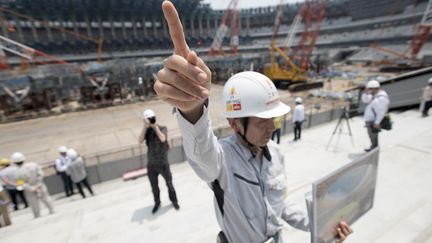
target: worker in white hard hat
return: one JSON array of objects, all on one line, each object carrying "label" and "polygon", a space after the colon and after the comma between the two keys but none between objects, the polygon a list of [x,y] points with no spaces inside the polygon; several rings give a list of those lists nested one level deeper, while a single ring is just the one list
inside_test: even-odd
[{"label": "worker in white hard hat", "polygon": [[16,178],[17,180],[16,184],[18,190],[23,190],[29,205],[32,210],[34,217],[36,218],[40,217],[40,211],[39,202],[40,200],[46,205],[49,210],[50,215],[54,213],[54,209],[52,201],[50,197],[46,186],[43,180],[43,172],[40,166],[33,162],[25,162],[26,158],[23,154],[19,152],[14,152],[11,157],[11,161],[19,167],[16,173]]},{"label": "worker in white hard hat", "polygon": [[1,182],[8,193],[10,198],[12,201],[13,207],[15,211],[19,210],[18,198],[16,197],[20,197],[22,203],[24,204],[25,208],[27,208],[28,204],[23,191],[21,191],[17,190],[16,181],[16,175],[15,175],[18,168],[14,163],[11,163],[9,159],[3,158],[5,159],[0,159],[0,184]]},{"label": "worker in white hard hat", "polygon": [[73,183],[70,176],[66,173],[67,168],[70,163],[70,161],[66,155],[68,149],[66,146],[62,146],[58,148],[58,152],[60,156],[55,160],[55,167],[57,174],[61,177],[63,184],[66,197],[69,197],[73,195]]},{"label": "worker in white hard hat", "polygon": [[375,80],[371,80],[366,83],[365,91],[362,95],[362,101],[367,104],[364,114],[364,119],[365,123],[371,143],[371,146],[364,150],[367,152],[379,146],[378,135],[381,130],[381,122],[388,111],[389,107],[390,100],[388,95],[385,91],[381,89],[381,86],[379,82]]},{"label": "worker in white hard hat", "polygon": [[148,148],[147,153],[147,173],[152,190],[155,205],[152,210],[153,214],[157,212],[161,205],[160,195],[160,191],[158,183],[158,176],[161,175],[164,179],[167,186],[169,198],[173,206],[176,210],[180,209],[175,189],[173,185],[173,181],[169,163],[168,160],[168,153],[169,147],[167,137],[167,128],[164,126],[157,125],[156,115],[153,110],[148,109],[143,112],[144,125],[139,138],[139,143],[141,144],[145,141]]},{"label": "worker in white hard hat", "polygon": [[93,191],[90,184],[87,179],[87,174],[86,170],[85,165],[82,159],[74,149],[67,149],[66,155],[68,160],[69,160],[69,164],[66,170],[66,172],[71,178],[77,187],[79,192],[83,198],[87,198],[83,190],[82,186],[85,186],[92,196],[94,195]]},{"label": "worker in white hard hat", "polygon": [[305,120],[305,108],[303,104],[302,98],[298,97],[295,100],[295,107],[293,112],[292,121],[294,125],[294,141],[300,140],[301,138],[301,131],[302,125]]},{"label": "worker in white hard hat", "polygon": [[[233,75],[226,83],[223,90],[222,101],[223,113],[235,134],[218,141],[213,132],[209,115],[208,99],[211,83],[211,71],[195,52],[189,50],[184,35],[178,14],[171,2],[165,0],[162,6],[174,46],[174,55],[165,59],[163,68],[158,73],[154,88],[160,99],[177,108],[176,114],[183,139],[183,146],[189,163],[199,177],[207,183],[214,192],[216,217],[222,231],[218,234],[218,242],[244,243],[265,242],[281,242],[282,219],[297,229],[309,231],[308,214],[295,205],[284,202],[286,183],[283,156],[277,144],[270,140],[274,127],[273,118],[289,113],[290,108],[279,100],[278,92],[272,81],[265,76],[255,72],[243,72]],[[337,226],[339,238],[336,242],[342,242],[352,231],[346,223],[342,222]]]},{"label": "worker in white hard hat", "polygon": [[424,88],[423,93],[423,103],[424,101],[422,112],[422,116],[424,117],[428,116],[428,112],[429,110],[432,106],[432,77],[428,79],[428,85]]}]

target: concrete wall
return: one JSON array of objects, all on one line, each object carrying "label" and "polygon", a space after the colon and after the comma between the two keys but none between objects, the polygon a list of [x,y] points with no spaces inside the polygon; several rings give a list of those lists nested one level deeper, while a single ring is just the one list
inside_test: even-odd
[{"label": "concrete wall", "polygon": [[[122,177],[123,173],[134,170],[146,167],[147,163],[147,157],[145,151],[138,147],[134,147],[121,150],[116,152],[84,157],[87,167],[88,179],[91,184],[101,183],[103,182]],[[307,119],[302,128],[307,128],[329,122],[340,117],[342,110],[337,109],[324,112],[318,113],[312,115],[306,114]],[[180,140],[179,138],[176,145],[171,147],[168,153],[168,159],[170,164],[182,162],[186,160],[186,157]],[[60,176],[54,174],[44,177],[44,180],[47,185],[50,194],[54,194],[63,192],[63,185]],[[291,117],[287,117],[283,124],[282,131],[282,135],[285,135],[293,131],[293,126],[291,121]],[[231,134],[231,129],[228,127],[224,127],[215,129],[215,135],[220,138]],[[125,153],[131,154],[129,157],[124,157]]]}]

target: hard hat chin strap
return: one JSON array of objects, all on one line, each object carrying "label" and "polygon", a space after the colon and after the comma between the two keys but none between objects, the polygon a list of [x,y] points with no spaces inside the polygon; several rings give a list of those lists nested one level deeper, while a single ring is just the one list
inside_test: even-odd
[{"label": "hard hat chin strap", "polygon": [[257,155],[260,150],[264,151],[264,154],[267,159],[271,160],[271,156],[266,156],[269,155],[270,155],[268,150],[267,146],[261,147],[255,145],[250,142],[249,141],[246,137],[249,121],[249,117],[240,118],[240,119],[244,129],[243,134],[242,134],[239,132],[236,133],[243,139],[247,146],[250,150],[254,158]]},{"label": "hard hat chin strap", "polygon": [[242,135],[239,131],[238,133],[243,139],[247,144],[250,147],[254,147],[256,146],[251,143],[250,143],[246,137],[246,135],[248,127],[249,121],[249,117],[242,117],[244,118],[240,118],[240,120],[242,124],[244,129],[243,133]]}]

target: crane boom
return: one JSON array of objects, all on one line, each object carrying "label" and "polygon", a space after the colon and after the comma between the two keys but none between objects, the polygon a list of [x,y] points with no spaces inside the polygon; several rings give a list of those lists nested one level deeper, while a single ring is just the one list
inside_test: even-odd
[{"label": "crane boom", "polygon": [[[240,31],[239,20],[239,14],[237,9],[237,5],[240,0],[232,0],[229,4],[227,9],[225,10],[222,22],[217,31],[214,38],[209,51],[209,55],[213,56],[214,55],[222,50],[223,41],[229,30],[231,27],[231,45],[233,53],[237,53],[238,43],[239,45],[238,36]],[[230,20],[230,23],[227,21]]]}]

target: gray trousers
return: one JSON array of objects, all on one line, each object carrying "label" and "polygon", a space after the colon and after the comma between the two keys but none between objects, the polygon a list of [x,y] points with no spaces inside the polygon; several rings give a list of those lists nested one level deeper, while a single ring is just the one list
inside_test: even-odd
[{"label": "gray trousers", "polygon": [[376,147],[378,147],[379,143],[378,141],[378,137],[379,129],[377,129],[373,128],[373,122],[367,122],[366,124],[368,133],[371,143],[370,149],[372,149]]},{"label": "gray trousers", "polygon": [[[10,217],[8,209],[8,206],[6,205],[1,205],[0,203],[0,227],[11,225]],[[3,221],[5,225],[3,225],[2,226],[1,221]],[[2,219],[4,220],[1,220]]]},{"label": "gray trousers", "polygon": [[26,198],[35,218],[41,217],[40,216],[40,211],[39,202],[40,200],[46,205],[49,210],[50,214],[54,213],[54,210],[51,198],[50,198],[46,185],[42,183],[41,185],[40,192],[33,191],[27,190],[24,191]]}]

